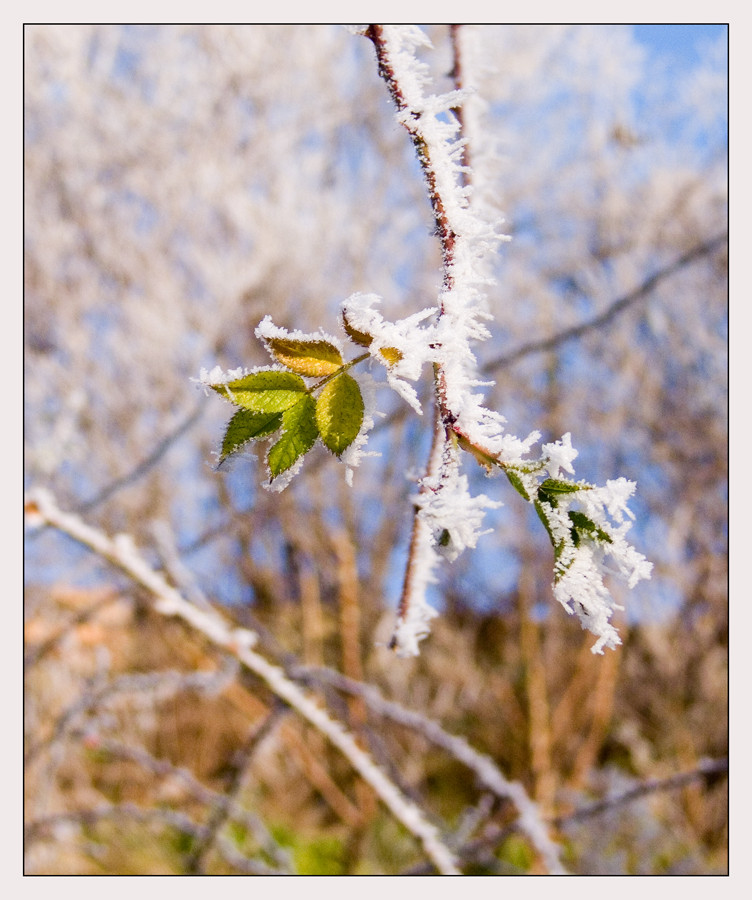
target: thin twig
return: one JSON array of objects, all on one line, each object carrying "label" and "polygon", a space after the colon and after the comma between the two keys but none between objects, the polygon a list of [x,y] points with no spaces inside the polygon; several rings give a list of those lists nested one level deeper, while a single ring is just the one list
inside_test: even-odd
[{"label": "thin twig", "polygon": [[443,198],[437,188],[436,174],[430,155],[430,150],[423,136],[420,126],[421,114],[411,110],[405,97],[404,91],[395,74],[387,43],[383,24],[370,24],[364,34],[373,43],[376,53],[379,73],[386,83],[390,93],[399,113],[411,113],[402,122],[414,143],[426,182],[439,238],[441,243],[444,268],[443,276],[445,289],[450,290],[454,283],[454,277],[451,269],[454,259],[454,247],[457,236],[451,226]]},{"label": "thin twig", "polygon": [[25,650],[23,664],[25,670],[32,668],[42,659],[57,647],[64,638],[79,626],[87,622],[105,607],[113,603],[119,597],[115,590],[108,590],[105,595],[90,606],[82,610],[63,624],[59,630],[38,645]]},{"label": "thin twig", "polygon": [[26,824],[24,830],[25,841],[37,840],[49,833],[55,831],[62,825],[70,823],[82,825],[94,825],[103,820],[113,819],[119,822],[124,818],[129,818],[142,823],[156,823],[173,827],[195,839],[203,833],[204,827],[184,814],[167,808],[141,807],[133,803],[126,802],[117,804],[105,804],[95,807],[52,814],[32,821]]},{"label": "thin twig", "polygon": [[[200,402],[191,414],[181,422],[159,442],[151,453],[129,470],[106,485],[91,498],[73,508],[75,513],[82,514],[87,513],[112,497],[115,493],[132,484],[149,472],[162,458],[175,442],[193,426],[203,414],[205,407],[204,403]],[[45,528],[40,528],[29,536],[28,540],[34,540],[44,533]]]},{"label": "thin twig", "polygon": [[701,761],[695,769],[680,773],[661,779],[651,779],[614,797],[610,797],[574,811],[573,813],[552,819],[552,824],[562,828],[618,808],[647,795],[663,791],[679,789],[698,780],[708,780],[728,773],[728,758]]},{"label": "thin twig", "polygon": [[186,690],[194,690],[215,693],[227,683],[227,672],[223,670],[207,672],[181,672],[176,669],[142,674],[124,675],[100,685],[95,682],[73,703],[58,717],[54,731],[49,738],[37,741],[24,754],[24,765],[28,766],[33,762],[42,750],[48,750],[74,732],[77,723],[89,710],[101,707],[112,698],[125,693],[143,693],[150,692],[164,698]]},{"label": "thin twig", "polygon": [[[457,849],[458,854],[465,863],[482,861],[506,839],[519,831],[519,823],[512,823],[508,825],[500,826],[491,824],[487,825],[481,836],[465,844]],[[421,863],[399,874],[413,876],[430,874],[430,870],[425,864]],[[492,863],[498,866],[500,861],[494,857],[493,860],[487,860],[487,865]]]},{"label": "thin twig", "polygon": [[79,514],[87,513],[107,500],[120,490],[136,481],[145,475],[151,468],[157,464],[174,443],[194,425],[203,414],[206,407],[204,403],[200,402],[191,414],[176,426],[173,430],[163,437],[150,453],[134,467],[108,484],[89,500],[75,507],[74,511]]},{"label": "thin twig", "polygon": [[[445,299],[455,288],[455,249],[458,238],[438,184],[436,162],[432,157],[435,148],[430,145],[423,130],[424,111],[411,108],[395,71],[383,25],[370,24],[364,34],[373,43],[376,53],[379,73],[384,80],[398,111],[399,119],[411,137],[422,169],[433,212],[436,230],[441,245],[443,269],[442,275],[443,289],[438,298],[438,320],[446,313]],[[410,620],[416,592],[423,593],[431,575],[430,570],[435,561],[431,532],[420,515],[420,504],[413,508],[413,524],[403,587],[399,604],[396,627],[389,645],[399,653],[415,653],[411,646],[402,646],[403,626]],[[419,485],[419,492],[423,494],[428,490],[427,485],[437,480],[452,448],[452,425],[454,419],[447,402],[447,376],[443,365],[435,363],[433,368],[435,391],[435,425],[431,450],[424,474]],[[441,347],[437,342],[433,348],[438,351]]]},{"label": "thin twig", "polygon": [[490,374],[500,369],[509,367],[523,358],[534,354],[551,351],[570,340],[576,339],[607,324],[638,301],[645,298],[662,282],[690,263],[712,252],[728,240],[728,232],[716,236],[692,248],[670,264],[652,274],[638,287],[614,301],[602,312],[587,320],[544,339],[529,342],[501,356],[486,362],[481,369],[484,374]]},{"label": "thin twig", "polygon": [[[432,557],[425,554],[422,549],[431,539],[430,531],[424,521],[419,515],[420,507],[416,504],[413,509],[413,520],[409,548],[402,589],[397,610],[397,621],[405,621],[408,617],[413,596],[415,591],[423,589],[423,585],[430,579],[430,569]],[[444,438],[444,429],[437,417],[434,425],[431,447],[422,484],[419,489],[419,493],[425,493],[425,479],[433,477],[438,473],[441,464]],[[391,650],[398,647],[398,631],[395,630],[388,645]]]},{"label": "thin twig", "polygon": [[[462,49],[461,30],[463,26],[459,24],[449,24],[453,63],[451,73],[455,90],[459,92],[464,89],[464,63]],[[462,149],[462,163],[463,169],[461,176],[464,184],[468,184],[471,164],[470,155],[470,143],[466,140]],[[466,126],[463,105],[459,104],[451,109],[459,123],[461,135],[466,135]]]},{"label": "thin twig", "polygon": [[[186,863],[186,870],[190,873],[204,873],[208,856],[214,846],[220,841],[222,828],[229,819],[239,819],[237,799],[244,786],[248,769],[260,744],[276,725],[287,710],[287,706],[277,701],[262,721],[253,728],[239,754],[239,758],[234,763],[231,782],[220,802],[213,805],[212,812],[206,825],[206,833],[195,845]],[[271,848],[276,856],[279,849],[261,823],[253,817],[257,839],[260,826],[265,839],[264,843],[268,853]],[[285,859],[286,866],[290,868],[290,859]],[[278,864],[283,860],[277,859]]]},{"label": "thin twig", "polygon": [[[51,815],[28,823],[25,827],[24,836],[27,843],[40,840],[50,833],[54,834],[60,827],[71,824],[93,826],[102,821],[113,820],[120,828],[124,819],[129,819],[144,824],[153,824],[170,827],[188,836],[193,840],[200,840],[206,831],[206,826],[199,824],[183,813],[166,808],[146,808],[128,802],[116,804],[107,804],[87,809],[74,810]],[[263,875],[276,875],[280,872],[261,862],[245,857],[225,839],[218,842],[219,852],[228,863],[246,874]]]}]

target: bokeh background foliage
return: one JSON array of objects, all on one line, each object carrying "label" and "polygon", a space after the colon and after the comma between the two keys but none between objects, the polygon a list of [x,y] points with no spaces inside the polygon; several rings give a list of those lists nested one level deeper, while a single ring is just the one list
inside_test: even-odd
[{"label": "bokeh background foliage", "polygon": [[[410,473],[421,470],[430,438],[425,425],[385,388],[378,394],[383,420],[350,489],[337,462],[322,448],[284,494],[263,491],[261,463],[248,454],[217,471],[212,466],[227,406],[191,385],[201,367],[267,364],[253,329],[267,313],[287,328],[336,330],[338,304],[353,291],[378,292],[393,319],[433,305],[440,278],[439,248],[414,151],[394,117],[368,41],[330,26],[76,26],[27,26],[25,33],[25,328],[26,478],[109,534],[125,531],[188,598],[218,604],[261,635],[263,650],[317,690],[408,796],[425,807],[460,852],[464,872],[536,872],[540,860],[514,827],[514,809],[483,791],[470,771],[424,736],[320,679],[322,666],[371,685],[487,753],[540,804],[575,873],[723,873],[727,864],[726,778],[699,778],[576,821],[566,817],[595,800],[723,758],[727,751],[727,178],[725,37],[703,45],[697,65],[669,73],[636,42],[629,26],[462,26],[467,78],[483,102],[470,148],[476,204],[504,218],[511,242],[502,246],[489,293],[493,338],[478,348],[482,367],[495,384],[486,396],[518,435],[538,427],[550,441],[571,430],[580,476],[599,482],[622,475],[638,481],[634,543],[655,563],[654,577],[625,600],[621,649],[593,658],[589,636],[550,599],[551,549],[545,534],[505,481],[479,479],[478,488],[506,505],[492,513],[478,549],[444,570],[432,600],[442,612],[418,660],[396,660],[387,649],[410,526]],[[26,866],[29,873],[295,872],[329,874],[422,871],[421,849],[324,738],[198,635],[155,614],[141,591],[69,540],[47,528],[28,535],[26,566]],[[449,29],[432,25],[425,57],[440,90],[452,87]]]}]

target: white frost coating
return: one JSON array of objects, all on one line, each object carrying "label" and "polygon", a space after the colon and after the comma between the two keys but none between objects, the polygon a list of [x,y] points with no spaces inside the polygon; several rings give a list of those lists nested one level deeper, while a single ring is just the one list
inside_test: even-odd
[{"label": "white frost coating", "polygon": [[291,467],[273,478],[267,462],[265,467],[266,469],[267,479],[260,483],[263,488],[268,491],[274,493],[282,492],[299,472],[304,464],[305,454],[299,457]]},{"label": "white frost coating", "polygon": [[561,469],[570,474],[574,474],[574,468],[571,462],[577,457],[578,451],[571,444],[571,434],[568,432],[562,436],[561,440],[551,443],[544,444],[542,448],[543,455],[548,457],[547,468],[551,478],[558,479]]},{"label": "white frost coating", "polygon": [[210,370],[202,367],[200,370],[198,379],[191,379],[192,381],[209,387],[219,384],[225,384],[231,381],[236,380],[251,372],[252,371],[241,367],[225,372],[218,364]]},{"label": "white frost coating", "polygon": [[156,610],[165,615],[178,615],[208,636],[218,644],[226,646],[239,638],[247,648],[253,646],[257,640],[255,633],[242,629],[231,628],[228,622],[214,610],[197,607],[188,601],[168,583],[162,574],[151,568],[139,551],[131,535],[120,534],[111,539],[73,514],[61,512],[51,492],[43,489],[35,489],[27,494],[24,505],[33,512],[36,520],[40,519],[68,534],[120,568],[153,593],[156,598]]},{"label": "white frost coating", "polygon": [[432,44],[425,32],[415,25],[383,25],[383,31],[395,77],[409,106],[422,110],[423,88],[430,84],[430,80],[428,67],[416,59],[415,50],[420,47],[432,48]]},{"label": "white frost coating", "polygon": [[618,633],[609,621],[612,611],[618,608],[604,584],[599,571],[599,563],[595,558],[595,550],[591,545],[585,544],[578,548],[571,563],[565,573],[553,587],[555,597],[569,613],[577,613],[583,627],[599,636],[595,645],[591,648],[593,653],[602,653],[604,647],[614,648],[621,643]]},{"label": "white frost coating", "polygon": [[435,359],[442,367],[445,394],[444,403],[468,438],[509,462],[518,461],[519,442],[515,437],[510,447],[503,434],[504,418],[483,407],[483,397],[477,393],[477,363],[471,344],[490,336],[484,322],[489,317],[484,287],[494,282],[486,276],[485,261],[503,238],[498,232],[499,222],[485,222],[467,205],[471,189],[463,184],[464,168],[461,163],[464,142],[457,139],[459,124],[450,110],[466,100],[467,91],[425,96],[424,89],[428,87],[427,68],[415,59],[414,52],[418,46],[430,46],[424,33],[415,26],[383,26],[385,46],[391,67],[406,107],[396,117],[425,143],[430,169],[446,220],[445,226],[454,236],[451,258],[446,273],[448,286],[439,294],[440,315],[430,342],[437,348]]},{"label": "white frost coating", "polygon": [[633,494],[636,488],[636,484],[622,477],[615,480],[608,480],[605,488],[597,489],[589,495],[591,500],[595,496],[603,501],[610,515],[618,521],[622,521],[624,515],[633,520],[634,516],[627,506],[627,502]]},{"label": "white frost coating", "polygon": [[497,508],[503,505],[483,495],[473,497],[469,494],[467,477],[459,473],[459,461],[456,452],[450,452],[437,476],[422,478],[420,493],[412,498],[413,502],[420,510],[419,517],[429,528],[433,542],[439,554],[449,562],[453,562],[466,548],[474,548],[480,536],[489,532],[481,530],[485,509]]},{"label": "white frost coating", "polygon": [[257,374],[261,372],[280,371],[290,371],[279,363],[265,366],[258,366],[250,368],[239,367],[225,372],[220,366],[214,366],[211,370],[201,367],[198,379],[191,378],[190,380],[207,388],[211,388],[218,385],[226,385],[234,381],[249,375]]},{"label": "white frost coating", "polygon": [[342,344],[338,338],[321,330],[314,333],[306,333],[299,330],[290,331],[283,327],[275,325],[270,315],[266,315],[255,330],[255,334],[265,345],[270,354],[275,358],[271,348],[267,345],[267,341],[273,339],[283,339],[306,342],[315,341],[325,341],[333,345],[342,354]]},{"label": "white frost coating", "polygon": [[[557,508],[553,509],[546,503],[541,504],[545,511],[555,542],[565,542],[555,566],[557,578],[553,586],[554,596],[569,613],[578,615],[582,625],[599,638],[591,651],[602,654],[604,647],[614,648],[622,642],[610,621],[613,611],[621,608],[613,599],[604,581],[604,575],[612,575],[625,582],[631,590],[641,580],[651,578],[652,564],[625,540],[633,515],[625,504],[635,489],[634,483],[621,478],[607,482],[606,488],[591,488],[561,497]],[[575,499],[585,515],[599,528],[608,534],[610,542],[594,537],[592,541],[582,541],[576,546],[571,538],[571,521],[566,514]],[[619,524],[614,525],[609,516]]]}]

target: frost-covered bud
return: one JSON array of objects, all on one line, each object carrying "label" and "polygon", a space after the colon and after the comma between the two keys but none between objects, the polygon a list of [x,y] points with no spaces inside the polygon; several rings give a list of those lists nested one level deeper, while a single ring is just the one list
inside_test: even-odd
[{"label": "frost-covered bud", "polygon": [[362,346],[367,347],[371,357],[385,367],[389,386],[420,414],[422,412],[415,389],[404,380],[415,381],[419,379],[424,364],[435,360],[433,327],[421,327],[420,323],[437,313],[435,308],[428,308],[407,318],[393,322],[386,321],[376,307],[381,301],[379,295],[356,293],[343,302],[343,325],[350,338]]}]

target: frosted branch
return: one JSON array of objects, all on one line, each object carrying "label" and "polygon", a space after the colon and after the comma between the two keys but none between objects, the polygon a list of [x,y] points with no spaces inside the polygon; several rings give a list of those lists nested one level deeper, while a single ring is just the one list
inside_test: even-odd
[{"label": "frosted branch", "polygon": [[[483,495],[471,498],[466,477],[461,475],[458,448],[469,452],[489,472],[502,469],[518,492],[534,506],[555,548],[554,595],[558,601],[598,638],[593,653],[621,643],[610,619],[616,606],[603,579],[604,573],[617,574],[632,587],[642,578],[649,578],[652,566],[623,538],[629,526],[612,505],[595,502],[602,489],[613,495],[620,483],[635,487],[623,478],[604,489],[560,478],[562,471],[574,476],[572,461],[577,455],[569,435],[545,445],[538,461],[526,457],[540,433],[534,432],[523,440],[504,432],[504,418],[484,405],[473,344],[490,336],[483,320],[489,318],[484,290],[492,282],[485,273],[485,259],[500,241],[496,223],[488,224],[469,207],[470,174],[457,112],[468,95],[463,89],[440,95],[428,94],[427,68],[414,56],[417,48],[431,45],[418,26],[370,25],[365,33],[375,47],[380,72],[397,108],[397,119],[411,135],[424,175],[442,251],[443,277],[434,327],[422,330],[428,338],[435,382],[436,420],[433,450],[414,505],[415,518],[405,579],[392,646],[402,655],[418,653],[418,641],[428,633],[425,594],[439,552],[451,561],[467,547],[474,547],[481,533],[484,510],[497,505]],[[464,74],[459,33],[455,26],[452,34],[455,84],[460,88]],[[575,500],[583,504],[585,511],[571,507]],[[620,524],[614,529],[605,511]],[[616,567],[605,567],[607,556]]]},{"label": "frosted branch", "polygon": [[[375,47],[379,69],[396,107],[396,119],[409,133],[422,168],[442,255],[442,282],[434,305],[395,322],[386,321],[377,307],[380,297],[356,292],[343,302],[341,324],[348,339],[367,351],[348,361],[338,338],[320,330],[311,334],[279,327],[266,315],[255,331],[275,362],[272,367],[223,373],[219,368],[201,371],[198,381],[237,407],[222,440],[219,463],[257,441],[268,441],[265,488],[282,491],[301,467],[306,454],[319,442],[344,463],[349,484],[375,417],[372,382],[365,376],[361,386],[349,371],[362,361],[376,362],[385,368],[388,384],[420,415],[422,409],[414,383],[427,363],[432,366],[435,396],[433,445],[426,469],[413,498],[413,527],[396,625],[390,645],[401,656],[415,655],[435,613],[425,598],[440,556],[451,562],[481,539],[485,511],[501,505],[482,494],[472,497],[468,478],[462,474],[462,453],[468,453],[490,474],[502,470],[518,493],[534,506],[554,549],[554,597],[597,637],[594,653],[621,643],[610,620],[617,607],[603,576],[617,575],[631,587],[650,574],[652,566],[624,538],[629,527],[613,492],[635,485],[623,479],[610,482],[604,490],[574,479],[573,461],[577,455],[569,434],[544,445],[537,460],[529,455],[541,435],[537,430],[522,439],[505,431],[505,417],[485,406],[475,344],[489,337],[486,289],[492,282],[486,264],[500,242],[499,222],[489,220],[483,201],[471,208],[472,183],[466,137],[461,132],[464,105],[473,95],[465,89],[467,74],[458,25],[451,30],[456,90],[431,94],[427,67],[416,57],[416,51],[431,44],[417,25],[370,25],[362,32]],[[474,104],[474,134],[482,132],[477,122],[482,104]]]},{"label": "frosted branch", "polygon": [[566,872],[559,857],[560,850],[550,837],[547,826],[536,803],[530,799],[522,784],[509,781],[491,758],[472,747],[465,738],[449,733],[435,721],[398,703],[385,699],[375,687],[358,682],[332,670],[318,667],[299,667],[294,671],[302,677],[307,677],[333,685],[339,689],[361,697],[372,711],[416,731],[472,770],[482,784],[500,798],[513,801],[519,813],[518,828],[528,836],[550,873],[559,874]]},{"label": "frosted branch", "polygon": [[353,736],[309,695],[287,677],[283,670],[274,665],[252,649],[258,638],[252,631],[234,626],[215,610],[199,609],[187,601],[143,560],[130,536],[121,535],[111,538],[82,521],[79,517],[61,511],[50,492],[37,488],[24,499],[27,525],[52,526],[82,544],[113,565],[151,593],[155,597],[154,609],[162,615],[178,617],[236,658],[239,662],[264,681],[271,691],[329,739],[336,746],[362,778],[369,784],[391,812],[422,844],[427,855],[442,874],[460,874],[451,851],[442,841],[437,829],[427,820],[422,811],[403,794],[357,743]]},{"label": "frosted branch", "polygon": [[[415,58],[415,48],[430,44],[422,31],[415,26],[370,25],[365,35],[374,43],[379,68],[397,108],[397,118],[411,136],[424,174],[442,250],[444,283],[438,298],[436,323],[429,336],[436,391],[436,426],[433,451],[415,503],[415,514],[408,566],[392,645],[402,654],[417,653],[417,641],[427,633],[425,590],[435,561],[436,547],[445,549],[445,555],[452,560],[466,546],[476,546],[484,508],[494,505],[483,497],[470,499],[466,480],[459,475],[454,424],[472,432],[478,423],[500,427],[503,419],[480,407],[472,343],[489,335],[482,320],[488,318],[482,286],[489,281],[480,270],[483,257],[499,240],[493,229],[476,218],[468,207],[467,167],[463,165],[464,142],[459,135],[460,125],[455,113],[465,96],[461,90],[442,95],[424,93],[429,84],[426,67]],[[456,524],[454,530],[443,526],[448,518]],[[488,428],[482,428],[483,437],[488,437]]]}]

